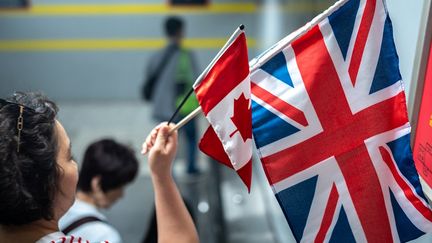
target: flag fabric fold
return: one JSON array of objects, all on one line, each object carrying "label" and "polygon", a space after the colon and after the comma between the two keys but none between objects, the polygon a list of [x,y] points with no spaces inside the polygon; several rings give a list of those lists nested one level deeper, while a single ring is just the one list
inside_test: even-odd
[{"label": "flag fabric fold", "polygon": [[337,3],[304,27],[285,38],[251,62],[252,110],[253,135],[266,176],[284,213],[297,242],[406,242],[432,231],[432,212],[422,191],[412,158],[410,146],[410,127],[407,116],[406,101],[398,65],[398,58],[393,40],[392,25],[383,0],[344,0]]},{"label": "flag fabric fold", "polygon": [[221,54],[205,72],[202,80],[194,84],[194,90],[202,110],[210,125],[200,142],[199,148],[209,156],[234,169],[250,191],[251,178],[252,148],[252,122],[250,94],[251,94],[247,48],[245,35],[243,31],[238,30],[232,40]]}]

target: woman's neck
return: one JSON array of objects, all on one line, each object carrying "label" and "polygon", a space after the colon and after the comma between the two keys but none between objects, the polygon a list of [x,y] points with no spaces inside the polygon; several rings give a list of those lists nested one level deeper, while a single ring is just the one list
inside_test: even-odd
[{"label": "woman's neck", "polygon": [[14,242],[33,243],[46,235],[59,231],[58,224],[57,220],[46,221],[48,220],[39,220],[25,225],[15,226],[10,226],[0,225],[0,242]]},{"label": "woman's neck", "polygon": [[76,198],[80,200],[95,206],[97,207],[97,204],[95,199],[93,195],[92,194],[81,191],[78,191],[76,195]]}]

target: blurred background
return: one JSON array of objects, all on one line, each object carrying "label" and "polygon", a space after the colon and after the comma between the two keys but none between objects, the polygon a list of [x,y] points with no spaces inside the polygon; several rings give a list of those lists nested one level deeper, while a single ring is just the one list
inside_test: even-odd
[{"label": "blurred background", "polygon": [[[166,44],[162,23],[168,15],[182,16],[186,24],[184,45],[195,52],[200,70],[207,66],[234,30],[241,24],[245,24],[250,60],[333,4],[336,0],[198,0],[195,5],[192,0],[28,0],[0,0],[0,96],[5,97],[16,91],[40,90],[60,105],[60,118],[73,143],[73,151],[79,164],[86,146],[97,139],[109,137],[114,138],[133,147],[142,163],[138,179],[128,188],[124,198],[112,208],[105,212],[112,224],[118,228],[125,242],[141,242],[153,208],[153,195],[145,158],[139,155],[142,141],[155,124],[151,117],[151,104],[140,100],[140,91],[151,55]],[[184,151],[180,151],[175,164],[175,174],[184,195],[192,204],[202,242],[294,242],[287,224],[268,184],[258,161],[254,161],[254,171],[252,189],[250,195],[233,172],[200,154],[199,167],[203,172],[197,176],[190,176],[184,173],[185,161]],[[418,50],[422,36],[422,26],[425,6],[429,0],[406,1],[402,0],[388,0],[387,6],[394,25],[395,39],[400,59],[400,67],[407,95],[410,114],[414,103],[416,84],[415,79]],[[208,127],[202,117],[198,117],[200,131]],[[427,236],[415,242],[432,242],[431,236]]]}]

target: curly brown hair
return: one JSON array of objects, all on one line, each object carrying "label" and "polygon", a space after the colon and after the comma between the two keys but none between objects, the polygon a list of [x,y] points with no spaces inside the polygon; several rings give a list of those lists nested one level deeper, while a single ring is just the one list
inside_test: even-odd
[{"label": "curly brown hair", "polygon": [[[53,218],[53,204],[55,195],[58,188],[58,181],[60,170],[56,162],[58,144],[55,128],[55,121],[58,108],[54,103],[41,94],[32,92],[24,93],[17,92],[0,105],[0,225],[23,225],[41,219],[49,220]],[[24,107],[22,114],[23,118],[23,127],[18,138],[18,131],[17,124],[20,113],[20,106]]]}]

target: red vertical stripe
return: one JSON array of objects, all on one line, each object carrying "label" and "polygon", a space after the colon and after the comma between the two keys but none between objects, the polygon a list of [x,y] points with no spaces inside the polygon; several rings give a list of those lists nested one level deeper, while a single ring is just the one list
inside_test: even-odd
[{"label": "red vertical stripe", "polygon": [[324,242],[325,237],[329,229],[334,216],[339,196],[335,184],[333,184],[326,207],[321,225],[321,226],[317,235],[314,242],[319,243]]},{"label": "red vertical stripe", "polygon": [[249,75],[249,69],[248,58],[245,34],[241,33],[237,38],[226,50],[216,62],[209,72],[195,89],[197,97],[203,111],[205,115],[214,107]]},{"label": "red vertical stripe", "polygon": [[355,42],[349,68],[349,72],[353,85],[355,85],[359,69],[360,64],[362,59],[364,50],[370,30],[372,23],[376,6],[376,0],[366,0],[366,5],[362,17],[357,36]]},{"label": "red vertical stripe", "polygon": [[356,211],[368,242],[392,242],[393,238],[388,214],[387,214],[385,201],[378,176],[374,166],[373,165],[366,146],[359,146],[359,147],[341,155],[336,156],[336,159],[341,169]]},{"label": "red vertical stripe", "polygon": [[399,105],[405,102],[396,102],[404,99],[398,96],[379,103],[353,115],[345,96],[344,91],[325,44],[321,33],[318,27],[314,27],[306,34],[292,44],[300,72],[314,108],[319,118],[323,128],[322,132],[302,143],[296,145],[278,155],[287,154],[284,159],[288,165],[285,170],[291,170],[291,173],[324,160],[334,155],[343,175],[353,203],[368,242],[392,242],[392,234],[385,203],[379,179],[363,141],[370,137],[397,127],[406,123],[406,117],[397,115],[400,114],[392,111],[401,110]]}]

